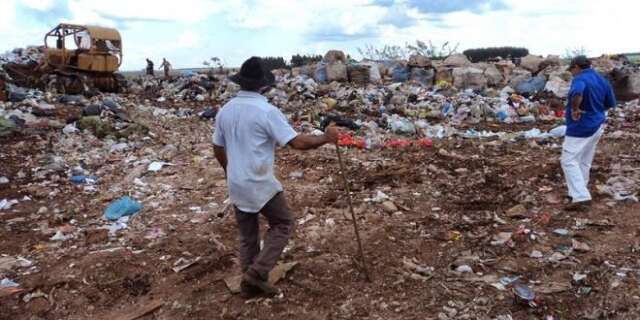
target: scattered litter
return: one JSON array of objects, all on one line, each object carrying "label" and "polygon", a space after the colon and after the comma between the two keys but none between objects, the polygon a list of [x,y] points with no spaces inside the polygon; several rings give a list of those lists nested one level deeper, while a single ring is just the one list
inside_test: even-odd
[{"label": "scattered litter", "polygon": [[537,307],[537,303],[535,302],[536,296],[535,292],[530,288],[525,285],[516,282],[513,284],[512,291],[516,303],[527,305],[531,307]]},{"label": "scattered litter", "polygon": [[12,206],[19,203],[18,200],[12,199],[14,200],[2,199],[4,200],[0,200],[0,210],[7,210],[11,209]]},{"label": "scattered litter", "polygon": [[171,165],[170,163],[158,161],[153,161],[155,162],[151,162],[148,166],[148,171],[153,172],[157,172],[161,170],[164,166]]},{"label": "scattered litter", "polygon": [[7,278],[2,278],[4,279],[0,280],[0,288],[15,288],[19,287],[19,284]]},{"label": "scattered litter", "polygon": [[74,236],[70,234],[69,235],[65,235],[61,230],[59,230],[55,233],[56,234],[49,239],[52,241],[62,241],[60,242],[66,241],[70,239],[74,238]]},{"label": "scattered litter", "polygon": [[108,229],[109,236],[114,236],[116,235],[118,231],[126,229],[128,226],[128,222],[130,218],[130,216],[123,216],[119,218],[113,223],[102,227],[100,228],[104,229]]},{"label": "scattered litter", "polygon": [[557,229],[555,229],[553,230],[553,234],[560,236],[568,236],[570,234],[569,230],[561,228]]},{"label": "scattered litter", "polygon": [[37,290],[37,291],[30,293],[27,294],[22,297],[22,300],[26,303],[28,303],[34,299],[39,298],[44,298],[48,300],[49,300],[49,296],[41,291],[42,290]]},{"label": "scattered litter", "polygon": [[542,258],[544,256],[543,253],[537,250],[533,250],[530,254],[531,259],[532,258],[537,258],[535,259]]},{"label": "scattered litter", "polygon": [[555,252],[547,259],[551,262],[556,263],[561,261],[567,258],[568,257],[563,254],[558,252]]},{"label": "scattered litter", "polygon": [[9,271],[11,270],[18,265],[18,259],[8,256],[6,257],[0,256],[0,272],[3,271]]},{"label": "scattered litter", "polygon": [[202,259],[200,258],[202,257],[197,257],[197,258],[190,260],[183,258],[178,259],[174,264],[175,267],[171,268],[174,272],[178,273],[190,267],[195,264]]},{"label": "scattered litter", "polygon": [[62,131],[63,131],[63,133],[68,135],[71,134],[77,133],[80,131],[76,126],[74,122],[73,124],[69,124],[64,127]]},{"label": "scattered litter", "polygon": [[406,271],[402,271],[402,274],[407,277],[415,280],[426,281],[432,278],[435,270],[433,267],[422,265],[418,263],[415,259],[409,259],[403,256],[403,266]]},{"label": "scattered litter", "polygon": [[493,241],[491,241],[491,245],[494,246],[498,246],[506,244],[510,241],[511,241],[512,233],[510,232],[501,232],[494,236]]},{"label": "scattered litter", "polygon": [[116,220],[124,216],[130,216],[135,214],[142,209],[142,205],[136,201],[127,196],[125,196],[111,203],[105,210],[104,215],[105,219],[110,220]]},{"label": "scattered litter", "polygon": [[161,227],[153,227],[152,229],[148,231],[144,237],[145,239],[149,239],[150,240],[163,238],[167,235],[166,234]]},{"label": "scattered litter", "polygon": [[119,144],[115,144],[110,147],[110,151],[113,152],[121,152],[127,150],[129,147],[130,146],[126,143],[117,143]]},{"label": "scattered litter", "polygon": [[522,204],[519,204],[507,210],[506,215],[511,218],[522,218],[526,216],[527,210]]},{"label": "scattered litter", "polygon": [[390,197],[382,191],[378,190],[376,193],[376,195],[374,197],[365,199],[365,201],[371,202],[382,203],[382,202],[390,199]]},{"label": "scattered litter", "polygon": [[302,171],[294,171],[289,174],[289,178],[294,179],[302,179],[304,175],[304,172]]},{"label": "scattered litter", "polygon": [[572,277],[574,283],[580,283],[587,278],[587,276],[586,274],[575,273]]},{"label": "scattered litter", "polygon": [[466,265],[461,265],[456,268],[456,272],[463,273],[473,273],[473,269],[470,266]]},{"label": "scattered litter", "polygon": [[553,294],[567,291],[572,289],[572,288],[571,284],[567,281],[568,282],[547,282],[540,285],[536,286],[536,291],[541,293],[544,294]]},{"label": "scattered litter", "polygon": [[633,202],[639,202],[637,195],[638,186],[640,185],[638,182],[626,177],[620,176],[615,176],[608,179],[606,185],[597,185],[597,188],[601,193],[609,195],[616,201],[622,201],[629,200]]},{"label": "scattered litter", "polygon": [[572,239],[572,249],[578,252],[582,252],[582,253],[591,251],[591,249],[589,245],[585,243],[580,242],[574,239]]},{"label": "scattered litter", "polygon": [[97,177],[93,176],[89,176],[80,175],[76,176],[72,176],[70,179],[71,182],[77,184],[83,184],[87,183],[88,184],[92,184],[96,183],[97,179]]}]

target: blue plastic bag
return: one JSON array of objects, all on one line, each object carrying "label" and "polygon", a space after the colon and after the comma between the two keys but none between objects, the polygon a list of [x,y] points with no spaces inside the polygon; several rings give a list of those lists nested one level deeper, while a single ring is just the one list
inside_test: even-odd
[{"label": "blue plastic bag", "polygon": [[445,102],[442,106],[442,113],[444,117],[446,117],[453,113],[454,111],[453,105],[449,102]]},{"label": "blue plastic bag", "polygon": [[124,216],[130,216],[135,214],[142,209],[142,205],[136,201],[127,196],[124,196],[109,205],[105,210],[104,215],[107,220],[117,220]]},{"label": "blue plastic bag", "polygon": [[392,68],[392,81],[395,82],[405,82],[409,80],[410,76],[410,69],[407,67],[400,64],[397,65]]},{"label": "blue plastic bag", "polygon": [[507,112],[502,110],[497,113],[497,116],[500,122],[504,122],[509,116]]},{"label": "blue plastic bag", "polygon": [[82,184],[87,183],[88,180],[93,180],[91,181],[95,182],[97,181],[97,177],[93,176],[77,175],[79,176],[72,176],[70,179],[71,182],[77,184]]},{"label": "blue plastic bag", "polygon": [[546,79],[542,76],[537,76],[529,79],[524,80],[517,84],[515,89],[516,93],[517,93],[526,97],[532,96],[541,91],[545,88],[546,83]]}]

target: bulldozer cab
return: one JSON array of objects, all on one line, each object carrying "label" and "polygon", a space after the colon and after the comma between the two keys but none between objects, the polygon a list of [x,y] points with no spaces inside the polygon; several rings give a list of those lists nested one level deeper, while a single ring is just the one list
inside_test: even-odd
[{"label": "bulldozer cab", "polygon": [[112,73],[117,71],[122,62],[122,41],[119,33],[116,29],[102,27],[67,24],[60,24],[45,35],[45,60],[47,64],[62,69],[69,68],[82,71],[104,73]]}]

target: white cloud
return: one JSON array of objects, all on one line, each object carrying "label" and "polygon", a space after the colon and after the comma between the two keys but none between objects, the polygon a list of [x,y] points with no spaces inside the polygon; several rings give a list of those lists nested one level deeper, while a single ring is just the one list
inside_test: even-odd
[{"label": "white cloud", "polygon": [[[45,32],[38,34],[37,28],[21,25],[20,21],[16,15],[17,11],[16,9],[17,3],[15,0],[0,0],[0,53],[18,47],[22,47],[28,44],[35,45],[39,45]],[[38,42],[32,43],[25,43],[25,39],[37,39]]]},{"label": "white cloud", "polygon": [[348,33],[358,33],[366,26],[378,23],[384,16],[387,10],[386,8],[371,6],[372,0],[354,0],[350,1],[334,0],[317,1],[311,0],[255,0],[250,5],[245,1],[235,1],[225,7],[224,11],[234,26],[253,29],[270,28],[291,28],[292,32],[307,32],[320,28],[332,26],[338,26]]},{"label": "white cloud", "polygon": [[533,1],[511,0],[509,4],[509,10],[479,13],[464,11],[440,15],[441,21],[422,20],[416,25],[402,30],[391,27],[384,27],[381,37],[382,43],[402,44],[416,39],[431,40],[439,44],[449,41],[454,43],[459,42],[461,49],[476,47],[499,46],[525,46],[534,54],[564,54],[566,49],[584,46],[591,55],[639,50],[637,43],[627,36],[631,30],[637,29],[636,14],[640,8],[640,3],[617,0],[608,0],[606,7],[599,0],[571,0],[559,2],[554,0],[543,0]]},{"label": "white cloud", "polygon": [[100,0],[68,0],[69,6],[75,17],[78,18],[88,14],[94,17],[98,15],[115,18],[126,19],[142,19],[187,22],[191,23],[200,21],[206,18],[210,15],[221,11],[224,7],[226,1],[198,0],[165,1],[145,0],[112,0],[108,1]]},{"label": "white cloud", "polygon": [[22,4],[32,9],[35,9],[41,11],[45,11],[51,9],[55,4],[56,0],[20,0]]},{"label": "white cloud", "polygon": [[188,30],[181,33],[178,37],[176,42],[170,47],[177,48],[198,48],[202,46],[201,36],[197,33],[191,30]]},{"label": "white cloud", "polygon": [[65,21],[68,22],[82,24],[98,25],[108,27],[115,27],[115,21],[103,17],[100,12],[97,11],[93,8],[84,4],[80,1],[75,1],[71,0],[68,2],[70,13],[71,11],[72,16],[70,21]]},{"label": "white cloud", "polygon": [[10,27],[14,25],[15,15],[15,4],[13,0],[6,0],[4,1],[0,1],[0,34],[6,32]]},{"label": "white cloud", "polygon": [[[177,66],[203,59],[206,55],[217,55],[229,61],[236,61],[253,54],[281,55],[287,57],[293,53],[322,53],[328,49],[342,49],[357,56],[355,48],[363,46],[365,41],[374,45],[395,44],[401,45],[416,40],[431,40],[437,45],[445,42],[460,43],[460,49],[502,45],[523,46],[538,54],[563,54],[566,49],[584,46],[591,55],[640,50],[632,35],[637,26],[636,17],[640,3],[620,0],[608,0],[605,5],[600,0],[536,0],[505,0],[508,9],[496,11],[469,10],[438,15],[421,13],[414,9],[409,9],[401,1],[390,7],[374,5],[374,0],[192,0],[167,1],[134,0],[0,0],[0,52],[17,46],[38,45],[52,21],[43,22],[32,10],[19,10],[18,6],[35,9],[55,20],[54,13],[66,13],[70,17],[59,17],[61,23],[66,18],[71,22],[119,27],[125,41],[125,62],[137,66],[139,60],[145,57],[168,57]],[[364,40],[361,36],[374,36]]]}]

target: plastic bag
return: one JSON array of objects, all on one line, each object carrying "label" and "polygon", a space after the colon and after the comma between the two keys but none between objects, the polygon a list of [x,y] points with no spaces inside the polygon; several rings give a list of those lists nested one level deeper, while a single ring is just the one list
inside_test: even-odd
[{"label": "plastic bag", "polygon": [[567,125],[561,125],[563,126],[559,126],[550,130],[549,133],[554,137],[561,137],[565,136],[567,127],[565,126]]},{"label": "plastic bag", "polygon": [[542,76],[538,76],[522,81],[516,85],[516,93],[526,96],[532,96],[538,92],[542,91],[545,87],[546,83],[546,79]]},{"label": "plastic bag", "polygon": [[405,82],[409,80],[410,76],[410,72],[409,68],[400,64],[393,66],[392,73],[392,81],[395,82]]},{"label": "plastic bag", "polygon": [[400,133],[411,133],[415,132],[415,127],[413,123],[407,119],[405,118],[401,118],[398,116],[394,114],[390,119],[388,119],[389,126],[393,132]]},{"label": "plastic bag", "polygon": [[130,216],[135,214],[142,209],[142,205],[136,201],[127,196],[124,196],[109,205],[105,210],[104,215],[106,219],[111,220],[117,220],[124,216]]},{"label": "plastic bag", "polygon": [[382,80],[378,64],[374,62],[364,62],[363,65],[367,65],[370,67],[369,74],[369,80],[374,83],[376,83]]},{"label": "plastic bag", "polygon": [[327,75],[326,64],[324,63],[318,63],[316,67],[316,69],[314,73],[314,80],[317,82],[327,82]]},{"label": "plastic bag", "polygon": [[76,176],[72,176],[70,179],[71,182],[77,184],[94,183],[97,181],[97,177],[93,176],[77,175]]}]

